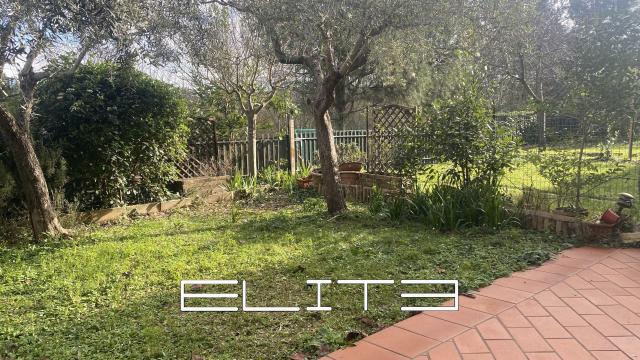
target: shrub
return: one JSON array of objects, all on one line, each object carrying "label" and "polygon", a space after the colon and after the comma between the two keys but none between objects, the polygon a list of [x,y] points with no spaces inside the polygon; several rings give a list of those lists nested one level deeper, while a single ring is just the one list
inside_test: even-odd
[{"label": "shrub", "polygon": [[517,154],[519,141],[511,124],[504,122],[499,122],[493,118],[491,108],[475,83],[468,86],[461,86],[450,98],[438,100],[425,108],[418,118],[417,129],[414,136],[406,141],[404,155],[406,159],[403,165],[411,170],[433,170],[434,166],[448,165],[448,168],[440,173],[440,182],[461,187],[476,182],[486,183],[494,185],[499,183],[499,179],[512,164]]},{"label": "shrub", "polygon": [[176,175],[174,161],[181,159],[185,154],[188,129],[186,125],[186,104],[178,90],[167,84],[153,79],[141,72],[131,68],[111,63],[82,65],[76,72],[43,83],[39,88],[37,110],[40,115],[37,119],[38,134],[48,146],[60,147],[68,165],[68,182],[64,188],[68,199],[78,199],[83,209],[118,206],[125,204],[159,200],[170,195],[166,186]]},{"label": "shrub", "polygon": [[624,171],[623,165],[618,161],[604,162],[590,158],[580,157],[578,152],[571,150],[560,150],[541,153],[531,153],[527,155],[528,159],[536,166],[540,175],[548,181],[552,185],[554,194],[556,194],[556,206],[559,207],[567,206],[573,208],[581,208],[581,195],[589,192],[601,185],[613,179],[621,176]]},{"label": "shrub", "polygon": [[342,144],[338,144],[337,147],[338,163],[340,164],[356,162],[363,163],[366,161],[366,154],[362,151],[357,143],[353,142]]}]

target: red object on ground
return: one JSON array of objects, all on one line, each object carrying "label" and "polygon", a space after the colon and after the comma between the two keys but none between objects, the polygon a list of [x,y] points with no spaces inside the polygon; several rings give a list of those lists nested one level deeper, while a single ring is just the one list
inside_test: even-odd
[{"label": "red object on ground", "polygon": [[620,216],[610,209],[609,209],[601,216],[600,220],[602,223],[609,224],[615,224],[619,221],[620,217]]}]

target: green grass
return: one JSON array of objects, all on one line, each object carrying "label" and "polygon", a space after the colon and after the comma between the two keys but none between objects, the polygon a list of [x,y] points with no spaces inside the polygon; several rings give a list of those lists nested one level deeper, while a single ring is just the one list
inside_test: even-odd
[{"label": "green grass", "polygon": [[[630,193],[640,198],[640,155],[640,143],[634,147],[633,162],[628,162],[627,144],[617,144],[611,148],[612,158],[622,162],[623,172],[592,189],[583,190],[582,206],[589,210],[594,215],[599,214],[608,208],[614,206],[614,200],[617,199],[619,193],[624,192]],[[549,201],[555,208],[555,197],[553,193],[553,188],[549,181],[540,175],[535,165],[524,159],[527,151],[537,151],[537,149],[522,150],[518,161],[516,161],[514,168],[507,172],[502,180],[502,185],[513,198],[519,198],[523,187],[531,187],[548,193]],[[601,152],[598,147],[593,146],[585,148],[585,158],[597,158]],[[550,152],[562,150],[570,150],[577,154],[578,150],[574,148],[566,148],[550,147],[545,151]],[[640,210],[634,209],[630,212],[640,220]],[[606,161],[602,161],[599,165],[603,167],[608,166]],[[445,165],[436,167],[436,170],[445,169]]]},{"label": "green grass", "polygon": [[[373,218],[360,207],[343,217],[329,218],[321,210],[308,206],[294,206],[276,210],[223,210],[210,214],[177,213],[163,218],[138,220],[131,224],[95,229],[70,241],[52,241],[38,245],[0,248],[0,359],[150,359],[190,359],[195,355],[210,359],[283,359],[300,350],[315,358],[318,348],[329,350],[346,344],[344,338],[349,331],[374,332],[378,327],[391,324],[406,316],[399,308],[406,304],[399,296],[400,286],[374,286],[370,292],[370,312],[362,312],[362,287],[333,284],[323,289],[323,304],[335,308],[329,313],[181,313],[179,306],[179,284],[181,279],[236,279],[249,281],[249,306],[314,306],[316,289],[305,288],[307,279],[438,279],[460,279],[463,289],[477,288],[526,266],[532,254],[557,252],[562,246],[559,240],[548,235],[514,229],[497,232],[485,229],[455,234],[433,233],[416,223],[392,223]],[[215,303],[241,305],[239,298]],[[240,286],[224,290],[242,292]]]}]

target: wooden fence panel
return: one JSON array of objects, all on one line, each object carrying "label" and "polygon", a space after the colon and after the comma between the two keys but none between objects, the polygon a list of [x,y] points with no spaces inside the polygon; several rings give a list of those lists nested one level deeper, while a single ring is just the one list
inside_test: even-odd
[{"label": "wooden fence panel", "polygon": [[[177,164],[181,177],[185,178],[212,175],[208,171],[215,167],[220,172],[222,168],[224,173],[218,175],[229,175],[236,171],[241,171],[244,175],[248,174],[248,142],[244,140],[233,140],[219,141],[214,144],[200,143],[190,144],[188,158],[184,162]],[[279,137],[274,135],[261,135],[257,141],[257,165],[259,171],[271,165],[283,165],[289,162],[289,143],[288,136]],[[302,164],[306,166],[317,165],[319,161],[317,151],[317,140],[315,131],[308,131],[296,134],[295,145],[296,163],[298,167]],[[334,131],[334,138],[336,145],[356,143],[362,152],[367,152],[368,142],[366,130],[344,130],[342,131]],[[217,146],[217,152],[212,148]]]}]

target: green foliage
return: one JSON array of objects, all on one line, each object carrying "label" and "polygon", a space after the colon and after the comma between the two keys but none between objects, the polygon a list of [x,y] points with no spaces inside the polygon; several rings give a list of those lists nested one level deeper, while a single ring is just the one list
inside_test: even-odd
[{"label": "green foliage", "polygon": [[364,163],[366,160],[366,154],[360,149],[359,145],[355,142],[348,142],[350,143],[339,144],[335,147],[337,148],[338,162],[340,164],[356,162],[360,163]]},{"label": "green foliage", "polygon": [[175,178],[176,172],[173,162],[182,158],[185,154],[188,129],[186,125],[186,103],[178,90],[165,83],[155,80],[137,70],[110,63],[82,65],[75,74],[69,74],[44,82],[39,88],[37,110],[39,114],[36,125],[46,146],[60,147],[67,162],[69,182],[65,186],[67,199],[77,199],[84,209],[119,206],[128,203],[137,203],[162,199],[170,196],[166,184]]},{"label": "green foliage", "polygon": [[[232,94],[227,93],[224,89],[216,86],[206,85],[202,85],[195,90],[199,97],[196,106],[192,110],[192,116],[201,118],[212,119],[212,123],[215,122],[215,132],[222,138],[232,138],[244,134],[247,126],[247,120],[242,111],[240,105]],[[211,126],[202,128],[196,127],[191,138],[198,139],[205,138],[211,135],[213,128]],[[205,122],[200,121],[193,125],[202,124],[208,124]]]},{"label": "green foliage", "polygon": [[591,158],[584,157],[581,159],[578,151],[572,150],[567,150],[563,151],[552,151],[541,153],[529,153],[527,157],[537,168],[541,176],[550,182],[553,188],[553,191],[556,195],[556,203],[557,207],[567,206],[579,208],[582,206],[580,196],[621,175],[624,171],[624,167],[621,162],[617,161],[604,162]]},{"label": "green foliage", "polygon": [[273,165],[269,165],[258,174],[258,182],[267,186],[269,190],[280,190],[289,193],[293,193],[297,186],[296,180],[299,178],[299,174],[292,174],[288,171],[277,167]]},{"label": "green foliage", "polygon": [[509,124],[495,122],[488,103],[484,98],[477,85],[473,82],[469,85],[463,85],[448,99],[435,101],[431,107],[425,109],[420,115],[415,136],[405,143],[406,149],[406,157],[404,166],[413,169],[431,168],[435,164],[448,164],[449,168],[442,172],[439,181],[450,185],[463,186],[476,182],[497,185],[501,176],[511,167],[517,153],[519,142]]},{"label": "green foliage", "polygon": [[[397,225],[369,216],[356,206],[351,207],[353,215],[331,219],[320,210],[306,212],[300,205],[275,211],[237,208],[235,216],[225,212],[190,213],[138,220],[125,226],[101,227],[79,235],[71,241],[48,241],[39,246],[16,246],[0,248],[0,359],[107,359],[112,360],[201,358],[212,359],[286,359],[296,352],[304,352],[308,358],[317,358],[320,347],[330,350],[348,343],[346,335],[350,332],[373,332],[375,327],[391,325],[409,316],[399,308],[411,305],[410,301],[397,295],[407,289],[398,279],[460,279],[461,292],[490,284],[494,279],[525,268],[529,260],[522,255],[540,250],[555,253],[562,249],[559,240],[541,233],[512,229],[490,234],[485,231],[448,234],[435,233],[414,222]],[[285,315],[229,313],[208,314],[182,313],[177,310],[180,279],[235,279],[248,281],[248,304],[255,306],[313,306],[316,302],[316,289],[306,287],[306,280],[323,276],[338,279],[396,279],[396,284],[378,287],[369,293],[368,325],[362,321],[362,287],[334,285],[323,291],[323,300],[335,309],[321,315],[303,311]],[[215,299],[218,306],[241,306],[241,299]],[[243,290],[239,286],[220,288],[224,292],[239,293]],[[440,299],[422,300],[421,305],[435,305]],[[191,305],[213,304],[209,299],[202,303],[189,299]]]},{"label": "green foliage", "polygon": [[386,196],[378,191],[372,194],[369,204],[369,210],[372,214],[384,216],[396,221],[407,219],[421,222],[431,229],[436,229],[440,231],[449,231],[475,227],[501,228],[514,224],[515,219],[508,212],[505,207],[507,203],[504,196],[498,187],[489,184],[476,183],[460,188],[445,184],[440,184],[432,187],[424,186],[418,186],[411,192],[403,195],[397,194],[387,194]]}]

